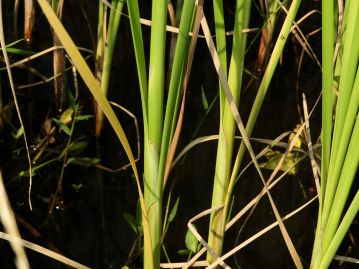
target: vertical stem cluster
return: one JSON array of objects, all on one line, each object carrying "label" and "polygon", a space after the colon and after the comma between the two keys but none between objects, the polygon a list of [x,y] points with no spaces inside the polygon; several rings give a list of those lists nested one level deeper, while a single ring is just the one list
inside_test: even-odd
[{"label": "vertical stem cluster", "polygon": [[[357,152],[359,145],[359,66],[359,38],[356,32],[359,26],[359,1],[345,1],[344,15],[342,20],[339,13],[339,19],[335,18],[335,9],[334,1],[323,1],[322,7],[323,41],[323,97],[322,156],[322,179],[320,193],[318,220],[311,264],[311,268],[327,268],[334,256],[350,225],[359,209],[358,192],[350,204],[348,210],[344,213],[344,207],[348,203],[350,190],[359,165],[359,156]],[[338,95],[336,100],[334,122],[332,122],[333,114],[332,110],[334,101],[333,89],[335,84],[333,73],[338,74]],[[337,33],[337,39],[341,45],[337,60],[334,56],[334,48],[336,29],[343,29]],[[342,21],[343,25],[338,24]]]},{"label": "vertical stem cluster", "polygon": [[[167,0],[155,0],[152,4],[152,18],[150,47],[149,72],[148,84],[147,85],[146,64],[144,56],[144,50],[141,28],[139,21],[139,10],[137,1],[131,0],[127,0],[128,6],[139,80],[144,121],[144,188],[145,202],[147,210],[152,245],[150,249],[145,245],[144,252],[144,268],[151,268],[151,260],[149,257],[153,258],[153,264],[155,268],[159,268],[160,258],[162,222],[162,211],[163,181],[168,151],[173,139],[174,127],[177,120],[179,105],[180,94],[182,89],[183,79],[186,67],[190,39],[189,32],[191,31],[194,14],[195,1],[189,0],[185,0],[183,4],[180,23],[180,30],[177,40],[171,73],[168,95],[167,99],[164,99],[166,43],[167,5]],[[164,100],[166,104],[164,114]]]},{"label": "vertical stem cluster", "polygon": [[[242,141],[233,166],[232,165],[232,154],[234,130],[233,123],[233,116],[229,110],[226,110],[227,102],[222,113],[228,113],[227,116],[221,114],[221,121],[226,122],[226,125],[220,126],[220,129],[215,176],[214,187],[212,198],[212,207],[223,204],[224,208],[211,216],[211,221],[209,235],[209,246],[220,256],[223,243],[225,221],[227,217],[233,189],[236,181],[246,148],[244,142]],[[291,5],[286,18],[283,24],[258,90],[246,127],[247,136],[250,136],[254,127],[256,121],[261,107],[280,57],[282,53],[288,37],[295,17],[299,8],[301,0],[294,0]],[[238,103],[241,84],[241,80],[243,71],[243,64],[246,41],[245,36],[241,35],[242,29],[247,28],[250,14],[250,7],[251,1],[238,0],[236,6],[236,16],[233,46],[228,82],[234,98]],[[207,259],[210,263],[214,258],[208,255]]]},{"label": "vertical stem cluster", "polygon": [[[154,258],[154,262],[155,266],[159,264],[160,256],[162,209],[162,180],[158,177],[159,171],[158,172],[163,125],[163,98],[164,94],[165,60],[166,29],[167,17],[167,0],[158,0],[153,2],[152,7],[152,15],[151,38],[149,66],[148,97],[148,136],[144,142],[145,146],[144,157],[144,189],[145,201],[148,213],[152,242],[152,254]],[[147,260],[147,255],[152,255],[145,250],[144,264],[146,269]]]}]

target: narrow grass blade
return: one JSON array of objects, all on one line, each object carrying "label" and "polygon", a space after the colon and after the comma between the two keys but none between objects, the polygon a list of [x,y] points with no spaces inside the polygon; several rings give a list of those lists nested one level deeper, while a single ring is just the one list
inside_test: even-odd
[{"label": "narrow grass blade", "polygon": [[169,148],[172,142],[175,127],[177,121],[180,95],[183,88],[183,80],[187,71],[186,70],[190,39],[189,33],[191,29],[194,13],[195,2],[192,0],[185,0],[183,5],[180,23],[180,33],[177,38],[177,40],[174,57],[169,88],[168,97],[166,107],[163,132],[162,137],[159,168],[159,178],[163,179],[165,171],[166,162]]},{"label": "narrow grass blade", "polygon": [[145,137],[146,139],[148,132],[148,106],[147,108],[148,100],[148,88],[147,83],[146,64],[144,52],[143,40],[142,35],[141,28],[139,11],[138,2],[134,1],[128,0],[127,3],[130,18],[131,30],[132,36],[136,59],[136,63],[139,81],[143,118],[143,122]]},{"label": "narrow grass blade", "polygon": [[[166,184],[172,165],[172,164],[177,147],[182,127],[185,111],[185,104],[186,98],[187,88],[192,66],[195,50],[197,42],[199,29],[200,29],[201,13],[202,12],[198,11],[203,9],[203,0],[199,0],[196,6],[196,13],[193,25],[193,34],[190,45],[188,53],[187,65],[185,71],[183,82],[182,97],[181,106],[178,114],[178,118],[177,122],[173,121],[172,129],[175,125],[175,129],[174,131],[172,140],[167,154],[166,163],[164,171],[163,184],[163,188],[165,188]],[[177,110],[178,102],[176,102],[175,112]]]}]

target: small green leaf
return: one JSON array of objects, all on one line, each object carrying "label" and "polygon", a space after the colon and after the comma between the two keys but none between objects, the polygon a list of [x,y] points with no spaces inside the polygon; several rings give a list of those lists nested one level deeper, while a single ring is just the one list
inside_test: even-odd
[{"label": "small green leaf", "polygon": [[190,253],[190,251],[186,250],[179,250],[178,253],[180,255],[189,255]]},{"label": "small green leaf", "polygon": [[64,133],[70,136],[71,134],[71,129],[65,124],[59,120],[55,118],[52,118],[52,119]]},{"label": "small green leaf", "polygon": [[197,239],[189,229],[188,228],[185,239],[186,246],[188,250],[194,253],[196,253],[198,249],[198,241]]},{"label": "small green leaf", "polygon": [[20,177],[28,177],[29,176],[29,172],[27,171],[19,171],[21,172],[17,175]]},{"label": "small green leaf", "polygon": [[209,107],[207,99],[204,91],[203,86],[201,88],[201,94],[202,104],[205,111],[207,111]]},{"label": "small green leaf", "polygon": [[174,206],[171,211],[168,219],[168,223],[172,222],[175,217],[176,216],[179,202],[179,196],[176,201]]},{"label": "small green leaf", "polygon": [[14,107],[14,103],[15,102],[11,101],[2,108],[2,111],[0,111],[0,114],[6,122],[11,123],[12,121],[12,115],[13,113],[12,112]]},{"label": "small green leaf", "polygon": [[72,154],[78,154],[82,153],[85,148],[87,147],[88,143],[87,141],[75,141],[71,143],[69,148],[69,152]]},{"label": "small green leaf", "polygon": [[73,111],[76,111],[77,110],[77,106],[78,106],[76,103],[74,96],[73,96],[71,91],[69,89],[67,92],[67,96],[68,102]]},{"label": "small green leaf", "polygon": [[130,226],[135,233],[136,234],[137,234],[136,221],[134,217],[132,215],[125,212],[124,214],[123,212],[123,217],[124,217],[126,221]]},{"label": "small green leaf", "polygon": [[81,154],[86,147],[87,147],[88,143],[89,142],[83,141],[76,140],[78,141],[72,141],[68,149],[69,150],[65,149],[61,153],[58,158],[61,159],[65,154],[67,151],[70,155],[74,156],[75,155]]},{"label": "small green leaf", "polygon": [[17,139],[21,137],[23,133],[24,130],[23,127],[20,127],[15,135],[15,139]]},{"label": "small green leaf", "polygon": [[75,116],[74,120],[75,119],[77,121],[81,121],[90,119],[94,117],[93,115],[78,115],[80,116]]},{"label": "small green leaf", "polygon": [[78,158],[72,157],[73,158],[69,158],[66,164],[75,164],[86,167],[90,167],[95,165],[99,163],[101,161],[97,158],[93,158],[87,157]]},{"label": "small green leaf", "polygon": [[[29,177],[30,174],[28,170],[24,170],[26,171],[19,171],[21,172],[17,175],[20,177]],[[32,176],[35,176],[36,175],[36,171],[32,170]]]},{"label": "small green leaf", "polygon": [[[35,54],[34,52],[26,50],[15,48],[6,48],[6,51],[11,54],[24,55],[31,55]],[[2,50],[1,48],[0,50]]]},{"label": "small green leaf", "polygon": [[76,192],[80,190],[83,186],[83,184],[79,183],[81,184],[71,184],[71,185]]},{"label": "small green leaf", "polygon": [[243,68],[245,69],[243,70],[244,72],[245,73],[251,77],[252,78],[256,80],[259,80],[259,78],[253,73],[248,69]]}]

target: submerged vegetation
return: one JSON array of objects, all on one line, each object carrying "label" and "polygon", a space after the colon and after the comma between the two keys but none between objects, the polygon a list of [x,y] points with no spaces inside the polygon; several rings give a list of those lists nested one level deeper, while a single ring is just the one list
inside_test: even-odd
[{"label": "submerged vegetation", "polygon": [[[0,219],[4,228],[1,238],[11,243],[17,268],[43,267],[60,268],[65,265],[77,268],[187,268],[194,266],[210,268],[327,268],[331,265],[338,269],[359,261],[357,214],[359,207],[358,176],[359,153],[359,36],[355,33],[359,26],[359,2],[352,0],[340,1],[214,0],[210,2],[201,0],[153,1],[119,0],[105,1],[26,0],[0,2],[0,35],[1,45],[0,68],[0,188],[1,194]],[[7,269],[15,263],[10,251],[3,262]]]}]

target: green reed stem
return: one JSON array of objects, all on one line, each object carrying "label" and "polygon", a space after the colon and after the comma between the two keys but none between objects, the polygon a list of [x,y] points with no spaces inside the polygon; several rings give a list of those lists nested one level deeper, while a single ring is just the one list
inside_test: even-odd
[{"label": "green reed stem", "polygon": [[332,127],[333,99],[333,75],[334,69],[333,62],[335,38],[334,11],[334,1],[323,0],[322,11],[322,86],[323,90],[322,95],[322,100],[323,104],[322,109],[322,133],[321,137],[322,141],[322,165],[321,169],[322,174],[321,188],[324,192],[325,188],[329,164]]},{"label": "green reed stem", "polygon": [[152,15],[151,38],[149,68],[148,97],[148,137],[144,144],[144,187],[145,201],[148,213],[152,243],[152,253],[145,249],[144,258],[144,268],[148,268],[148,255],[153,255],[154,265],[156,269],[160,261],[162,213],[162,182],[158,178],[159,156],[161,144],[163,123],[163,106],[164,84],[164,75],[166,32],[167,13],[166,11],[167,1],[163,0],[157,0],[152,2]]},{"label": "green reed stem", "polygon": [[[228,189],[228,184],[230,176],[232,161],[234,137],[236,129],[235,122],[230,108],[228,102],[224,101],[224,92],[220,86],[221,101],[220,114],[220,124],[218,146],[217,151],[216,166],[212,198],[212,207],[224,204]],[[231,56],[228,81],[234,101],[238,106],[242,81],[244,60],[246,44],[246,35],[242,34],[242,30],[248,27],[251,8],[251,1],[237,1],[236,4],[234,33],[233,38],[233,46]],[[222,209],[211,214],[210,226],[208,242],[210,247],[219,255],[221,254],[223,245],[225,221],[227,212]],[[215,10],[216,38],[221,64],[226,73],[227,67],[222,65],[226,63],[226,52],[225,31],[223,11],[223,1],[215,2],[214,1]],[[213,257],[208,253],[206,261],[213,262]]]},{"label": "green reed stem", "polygon": [[334,2],[330,0],[323,0],[322,7],[322,89],[322,132],[321,136],[322,144],[322,154],[321,177],[321,189],[319,192],[319,205],[318,222],[316,234],[316,237],[313,248],[313,255],[317,255],[317,252],[320,245],[320,241],[319,237],[321,224],[322,208],[324,200],[324,194],[326,187],[327,176],[329,167],[332,128],[333,98],[333,75],[334,71],[333,60],[334,52],[335,34],[336,28],[334,24]]}]

